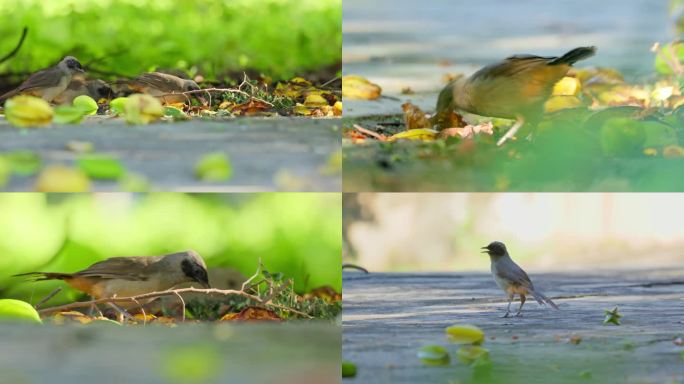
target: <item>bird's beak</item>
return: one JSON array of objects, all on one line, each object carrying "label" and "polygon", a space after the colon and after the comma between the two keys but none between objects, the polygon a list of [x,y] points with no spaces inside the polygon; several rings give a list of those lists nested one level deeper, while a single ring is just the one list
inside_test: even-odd
[{"label": "bird's beak", "polygon": [[488,253],[489,251],[488,247],[481,247],[481,249],[484,250],[480,253]]},{"label": "bird's beak", "polygon": [[76,71],[80,73],[85,73],[85,70],[82,68],[75,68]]}]

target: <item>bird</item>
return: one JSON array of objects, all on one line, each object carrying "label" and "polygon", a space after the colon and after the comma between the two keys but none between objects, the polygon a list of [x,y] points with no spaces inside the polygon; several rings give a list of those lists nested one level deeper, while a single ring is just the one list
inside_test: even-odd
[{"label": "bird", "polygon": [[85,73],[84,69],[76,58],[71,56],[65,56],[56,66],[41,70],[33,74],[15,89],[0,96],[0,103],[16,95],[29,95],[41,98],[48,102],[52,102],[55,97],[65,91],[74,76]]},{"label": "bird", "polygon": [[574,63],[594,56],[598,48],[591,46],[576,48],[559,57],[544,57],[527,54],[515,55],[497,63],[491,64],[482,68],[469,77],[461,77],[453,80],[443,88],[438,97],[436,116],[442,116],[456,109],[483,116],[510,119],[515,119],[517,123],[496,143],[499,147],[515,135],[525,122],[532,126],[542,116],[544,104],[552,94],[554,85],[566,75]]},{"label": "bird", "polygon": [[114,81],[113,86],[113,90],[119,96],[126,96],[135,93],[144,93],[159,98],[165,103],[182,103],[188,101],[189,97],[183,94],[185,92],[196,91],[201,89],[195,81],[188,79],[184,79],[174,75],[158,72],[144,73],[132,79]]},{"label": "bird", "polygon": [[107,99],[111,98],[112,90],[108,83],[98,79],[92,80],[87,80],[82,76],[74,76],[65,91],[56,96],[53,100],[54,103],[59,105],[66,104],[71,104],[75,98],[82,95],[86,95],[94,99],[94,100]]},{"label": "bird", "polygon": [[184,283],[197,283],[206,288],[210,288],[206,265],[201,256],[193,250],[156,256],[113,257],[97,262],[85,269],[74,273],[44,272],[31,272],[14,275],[16,277],[28,277],[34,281],[55,280],[62,280],[72,287],[96,299],[137,296],[142,294],[167,290]]},{"label": "bird", "polygon": [[515,316],[522,316],[522,309],[528,295],[531,296],[541,305],[547,304],[555,309],[559,309],[553,301],[534,288],[533,284],[526,272],[513,261],[508,252],[503,242],[495,241],[482,248],[482,253],[489,253],[491,264],[491,271],[496,283],[508,296],[508,306],[504,318],[509,317],[511,304],[516,294],[520,296],[521,304]]}]

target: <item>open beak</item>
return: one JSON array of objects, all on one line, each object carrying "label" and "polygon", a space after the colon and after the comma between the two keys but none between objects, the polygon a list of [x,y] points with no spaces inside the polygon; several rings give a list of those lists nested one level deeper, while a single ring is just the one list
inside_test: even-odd
[{"label": "open beak", "polygon": [[481,247],[481,249],[484,250],[480,253],[489,253],[489,251],[488,247]]}]

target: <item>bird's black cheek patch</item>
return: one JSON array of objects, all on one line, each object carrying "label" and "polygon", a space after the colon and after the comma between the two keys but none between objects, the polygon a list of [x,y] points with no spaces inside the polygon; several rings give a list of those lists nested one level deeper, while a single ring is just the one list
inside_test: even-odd
[{"label": "bird's black cheek patch", "polygon": [[193,268],[192,264],[187,260],[183,260],[181,263],[181,267],[184,274],[188,277],[194,277]]}]

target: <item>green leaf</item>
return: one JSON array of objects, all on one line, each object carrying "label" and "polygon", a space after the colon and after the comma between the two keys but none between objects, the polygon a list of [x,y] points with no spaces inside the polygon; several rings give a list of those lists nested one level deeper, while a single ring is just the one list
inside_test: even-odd
[{"label": "green leaf", "polygon": [[606,310],[605,312],[606,316],[603,322],[604,324],[608,324],[621,325],[620,320],[622,316],[618,311],[618,307],[617,306],[612,310]]},{"label": "green leaf", "polygon": [[23,176],[28,176],[36,174],[42,166],[42,160],[36,153],[29,151],[15,151],[4,154],[3,156],[11,163],[12,173]]}]

